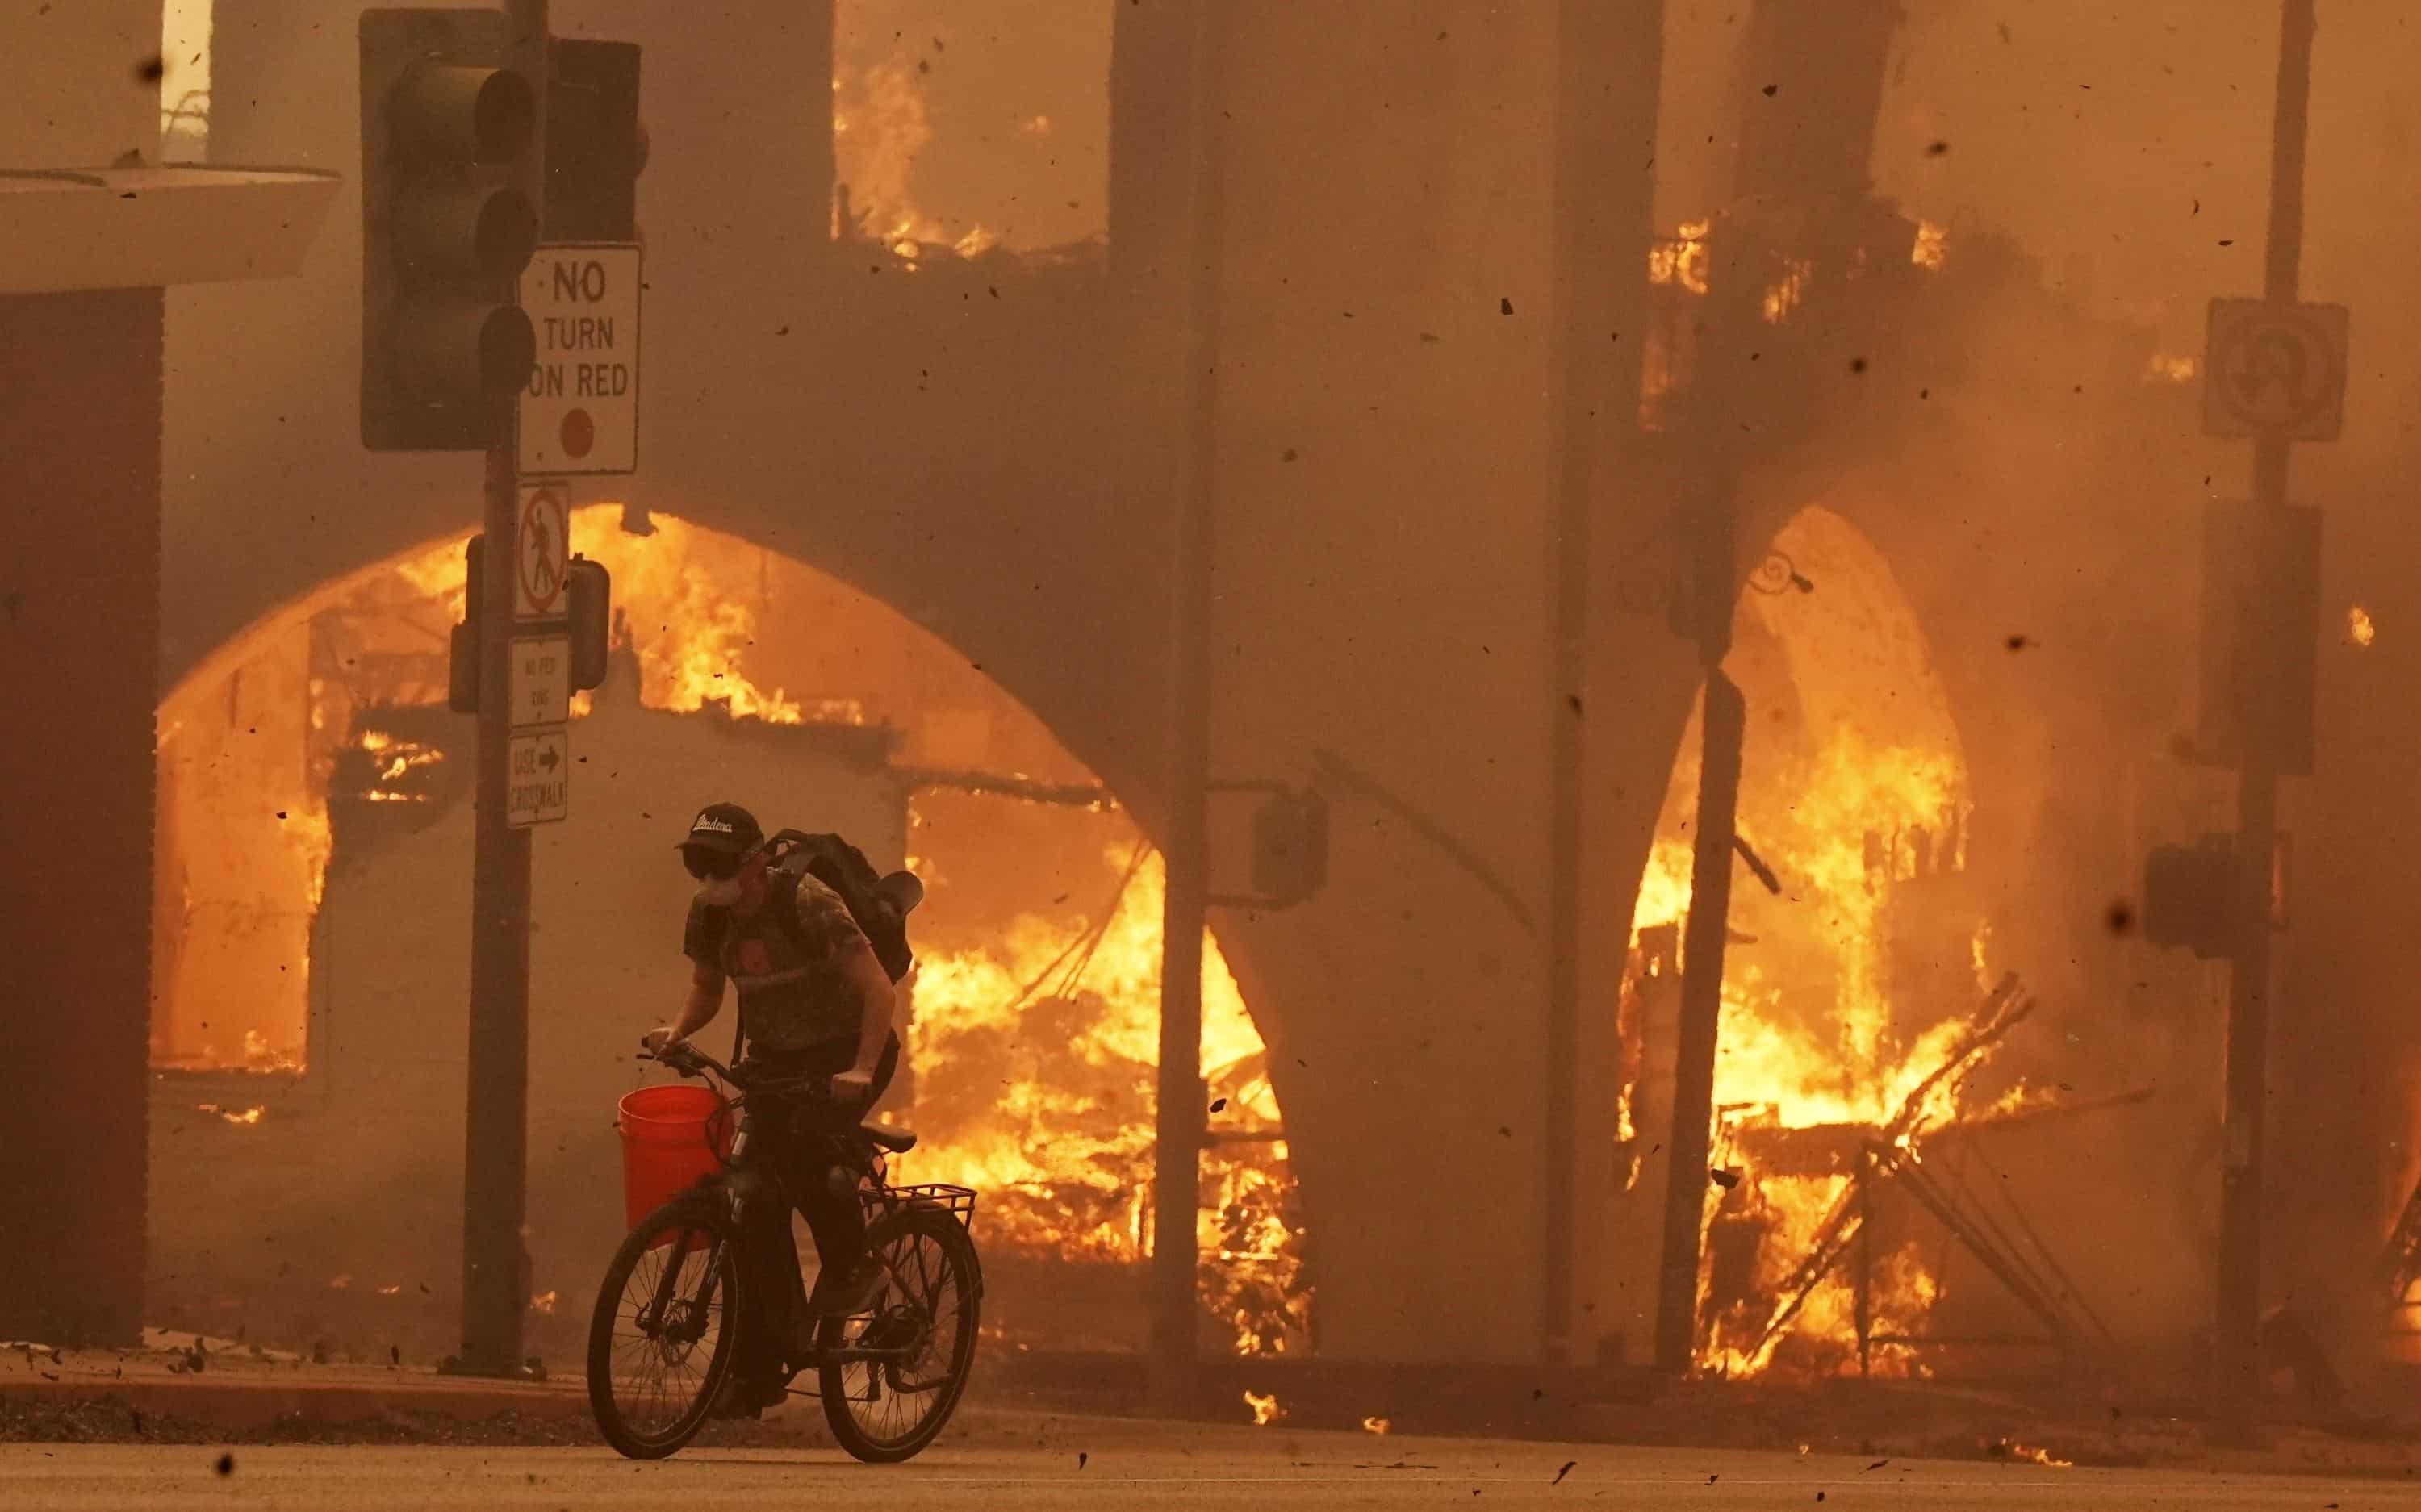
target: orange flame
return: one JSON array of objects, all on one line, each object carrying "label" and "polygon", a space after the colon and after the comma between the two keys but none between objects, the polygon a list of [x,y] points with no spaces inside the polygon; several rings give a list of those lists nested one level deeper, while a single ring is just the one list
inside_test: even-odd
[{"label": "orange flame", "polygon": [[[1885,901],[1891,885],[1942,857],[1920,853],[1916,836],[1958,835],[1964,820],[1964,775],[1955,756],[1903,748],[1877,748],[1845,726],[1803,771],[1776,774],[1793,794],[1788,825],[1754,838],[1761,855],[1783,878],[1813,936],[1785,960],[1808,972],[1809,985],[1829,978],[1829,1001],[1811,1005],[1796,974],[1788,983],[1772,979],[1760,962],[1733,955],[1723,984],[1714,1100],[1727,1128],[1880,1124],[1891,1115],[1960,1040],[1962,1022],[1951,1015],[1904,1039],[1895,1035],[1884,959]],[[1750,1162],[1735,1210],[1767,1225],[1758,1242],[1758,1285],[1773,1286],[1806,1250],[1823,1215],[1845,1187],[1848,1177],[1788,1177],[1759,1174]],[[1751,1348],[1716,1334],[1701,1351],[1700,1367],[1730,1375],[1761,1371],[1788,1337],[1839,1341],[1854,1336],[1854,1317],[1848,1286],[1829,1284],[1813,1293],[1789,1329]],[[1668,822],[1651,850],[1634,913],[1633,933],[1685,918],[1691,896],[1692,850]],[[1916,1255],[1880,1255],[1872,1290],[1877,1318],[1913,1322],[1936,1301],[1937,1284]],[[1946,1080],[1929,1089],[1923,1121],[1938,1121],[1958,1112],[1959,1084]],[[1673,790],[1694,795],[1696,772],[1686,758]],[[1879,1362],[1886,1371],[1906,1369],[1904,1360]],[[1754,1341],[1761,1318],[1743,1319]]]}]

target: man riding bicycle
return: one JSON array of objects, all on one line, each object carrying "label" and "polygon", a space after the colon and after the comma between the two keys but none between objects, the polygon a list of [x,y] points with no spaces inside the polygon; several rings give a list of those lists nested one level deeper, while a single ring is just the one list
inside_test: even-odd
[{"label": "man riding bicycle", "polygon": [[[804,1317],[778,1319],[773,1337],[743,1337],[718,1415],[751,1416],[785,1399],[785,1362],[793,1366],[812,1357],[817,1318],[861,1311],[882,1288],[885,1271],[867,1252],[866,1224],[854,1183],[827,1180],[833,1136],[854,1128],[895,1074],[898,1054],[893,983],[840,895],[812,876],[773,867],[763,831],[748,810],[720,802],[699,811],[679,847],[685,868],[701,883],[688,912],[682,949],[693,963],[691,988],[675,1022],[650,1031],[641,1042],[650,1055],[686,1039],[717,1017],[727,982],[737,985],[748,1068],[761,1076],[803,1079],[830,1095],[786,1099],[779,1116],[761,1120],[813,1235],[821,1268]],[[754,1227],[768,1266],[797,1265],[786,1214]]]}]

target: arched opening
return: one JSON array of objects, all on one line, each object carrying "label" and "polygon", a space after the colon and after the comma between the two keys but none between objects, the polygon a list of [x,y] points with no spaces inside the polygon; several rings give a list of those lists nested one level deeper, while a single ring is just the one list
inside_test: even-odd
[{"label": "arched opening", "polygon": [[[1734,881],[1714,1083],[1716,1195],[1708,1206],[1699,1301],[1701,1367],[1738,1374],[1781,1363],[1820,1371],[1857,1368],[1859,1339],[1911,1336],[1943,1294],[1942,1238],[1907,1223],[1869,1222],[1856,1261],[1811,1277],[1806,1268],[1838,1224],[1863,1149],[1957,1047],[1988,986],[1985,911],[1967,876],[1967,830],[1973,801],[1960,732],[1915,613],[1881,553],[1841,515],[1811,506],[1785,523],[1742,597],[1726,672],[1742,689],[1749,713],[1738,822],[1741,838],[1773,878],[1770,888],[1744,868]],[[1635,1185],[1664,1177],[1648,1151],[1665,1139],[1698,780],[1700,713],[1694,709],[1677,758],[1636,904],[1624,996],[1626,1177]],[[1981,1094],[1964,1076],[1928,1090],[1945,1116]],[[1869,1368],[1906,1373],[1913,1357],[1888,1344],[1871,1350]]]},{"label": "arched opening", "polygon": [[[677,518],[601,504],[574,512],[571,547],[612,571],[619,644],[608,685],[575,701],[570,822],[539,832],[539,913],[533,946],[532,1225],[550,1209],[537,1189],[579,1162],[549,1144],[555,1112],[593,1146],[612,1095],[631,1085],[627,1030],[667,1016],[682,978],[669,919],[686,887],[668,851],[681,812],[717,796],[739,796],[771,824],[837,829],[927,881],[911,995],[909,1068],[886,1111],[925,1136],[905,1175],[976,1185],[995,1270],[1034,1272],[998,1318],[1066,1338],[1058,1313],[1137,1291],[1128,1272],[1148,1254],[1162,881],[1158,856],[1131,817],[1031,712],[956,650],[882,604],[799,561]],[[473,722],[445,710],[447,632],[463,609],[462,540],[452,537],[361,569],[264,618],[187,677],[162,704],[153,1063],[202,1117],[164,1131],[258,1153],[289,1115],[329,1124],[460,1114],[460,1001],[467,944],[468,809]],[[1205,1337],[1245,1353],[1301,1350],[1309,1339],[1301,1217],[1259,1035],[1213,938],[1207,956],[1203,1069],[1215,1100],[1203,1194]],[[392,1254],[326,1262],[333,1290],[412,1300],[414,1274],[451,1272]],[[598,1256],[532,1239],[535,1294],[578,1287]],[[1141,1321],[1096,1308],[1102,1344],[1132,1344]],[[438,1137],[431,1178],[460,1155]],[[169,1172],[203,1158],[171,1150],[159,1162]],[[326,1178],[369,1180],[367,1165]]]}]

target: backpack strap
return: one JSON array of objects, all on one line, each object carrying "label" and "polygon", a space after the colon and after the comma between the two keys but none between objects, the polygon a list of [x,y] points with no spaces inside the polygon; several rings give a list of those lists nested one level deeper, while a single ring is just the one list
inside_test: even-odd
[{"label": "backpack strap", "polygon": [[809,955],[811,946],[798,914],[797,895],[801,874],[776,867],[768,877],[774,887],[768,899],[769,906],[775,908],[778,926],[802,959]]}]

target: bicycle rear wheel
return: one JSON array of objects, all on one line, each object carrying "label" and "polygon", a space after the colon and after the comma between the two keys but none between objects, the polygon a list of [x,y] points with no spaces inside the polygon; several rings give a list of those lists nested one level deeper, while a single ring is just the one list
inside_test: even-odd
[{"label": "bicycle rear wheel", "polygon": [[737,1231],[725,1206],[710,1194],[686,1194],[652,1211],[627,1236],[609,1265],[593,1314],[587,1354],[587,1384],[592,1411],[607,1442],[633,1458],[664,1458],[684,1446],[703,1426],[731,1367],[733,1347],[746,1322],[747,1293],[741,1273]]},{"label": "bicycle rear wheel", "polygon": [[820,1394],[828,1424],[840,1446],[861,1461],[887,1463],[907,1459],[934,1442],[963,1394],[976,1347],[981,1284],[976,1249],[959,1220],[941,1208],[914,1207],[876,1222],[868,1235],[868,1248],[889,1273],[889,1281],[865,1312],[849,1317],[825,1317],[819,1326],[820,1351],[866,1350],[869,1358],[827,1359],[820,1367]]}]

